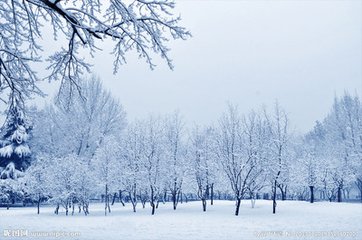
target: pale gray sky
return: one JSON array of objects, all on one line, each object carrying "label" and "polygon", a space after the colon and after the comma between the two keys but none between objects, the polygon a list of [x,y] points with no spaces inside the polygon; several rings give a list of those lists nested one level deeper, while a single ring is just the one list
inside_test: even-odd
[{"label": "pale gray sky", "polygon": [[128,54],[128,64],[123,66],[117,75],[113,75],[109,44],[103,44],[103,52],[95,55],[93,71],[103,80],[105,85],[118,97],[126,109],[129,119],[143,117],[150,113],[168,113],[178,109],[189,123],[209,124],[215,122],[224,110],[228,101],[238,105],[242,113],[265,104],[271,108],[276,98],[289,114],[292,124],[298,131],[305,132],[314,125],[315,120],[324,118],[330,108],[335,94],[340,95],[346,90],[362,95],[362,1],[247,1],[178,0],[175,12],[180,13],[183,19],[182,24],[192,31],[193,37],[187,41],[170,42],[171,52],[175,67],[174,71],[169,70],[164,62],[157,59],[158,67],[152,72],[143,60],[139,60],[135,54]]}]

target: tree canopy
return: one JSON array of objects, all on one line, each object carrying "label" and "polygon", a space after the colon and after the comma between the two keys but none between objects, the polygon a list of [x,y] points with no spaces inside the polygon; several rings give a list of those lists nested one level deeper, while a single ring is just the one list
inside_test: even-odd
[{"label": "tree canopy", "polygon": [[[10,106],[23,104],[26,99],[34,94],[42,94],[37,82],[43,79],[34,70],[34,63],[46,61],[48,65],[49,75],[44,79],[61,81],[61,90],[67,89],[68,94],[80,89],[78,82],[83,72],[90,71],[90,64],[84,59],[84,54],[80,53],[81,48],[87,50],[91,56],[98,48],[99,41],[108,38],[113,40],[114,72],[126,61],[125,54],[131,50],[136,50],[141,58],[144,58],[151,68],[155,66],[151,56],[152,51],[159,54],[172,69],[172,61],[168,55],[169,48],[165,44],[170,39],[186,39],[190,34],[186,29],[178,25],[180,17],[174,17],[171,11],[175,5],[174,0],[137,0],[133,1],[121,0],[102,1],[98,0],[82,0],[78,1],[60,0],[2,0],[0,4],[0,99]],[[46,27],[50,27],[53,31],[54,40],[66,39],[67,44],[59,49],[55,49],[48,57],[42,51],[42,31]]]}]

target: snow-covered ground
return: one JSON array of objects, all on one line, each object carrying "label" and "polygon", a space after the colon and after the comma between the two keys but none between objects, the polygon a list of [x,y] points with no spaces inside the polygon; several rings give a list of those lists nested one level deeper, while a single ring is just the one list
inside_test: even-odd
[{"label": "snow-covered ground", "polygon": [[[54,207],[45,207],[41,209],[41,214],[37,216],[35,208],[13,208],[9,210],[0,208],[0,239],[97,239],[101,240],[116,239],[120,240],[129,239],[135,240],[140,239],[254,239],[362,239],[362,204],[354,203],[339,203],[319,202],[312,204],[306,202],[286,201],[278,201],[277,214],[273,215],[270,201],[261,201],[256,202],[256,207],[252,209],[249,201],[243,201],[239,216],[234,216],[234,201],[216,201],[213,207],[209,205],[207,212],[202,212],[201,202],[192,202],[180,204],[175,212],[170,204],[160,204],[155,216],[151,216],[149,207],[143,210],[139,204],[137,213],[133,213],[130,204],[123,207],[118,202],[113,206],[111,215],[104,216],[103,204],[91,204],[90,209],[90,215],[76,214],[72,216],[67,216],[61,211],[59,216],[53,213]],[[7,234],[27,234],[24,238],[18,237],[6,237]],[[67,237],[49,237],[49,234],[67,234]],[[39,237],[33,237],[37,234],[43,234]]]}]

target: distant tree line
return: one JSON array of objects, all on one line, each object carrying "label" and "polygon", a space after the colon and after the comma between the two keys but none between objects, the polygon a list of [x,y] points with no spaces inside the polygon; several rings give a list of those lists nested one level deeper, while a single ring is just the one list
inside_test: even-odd
[{"label": "distant tree line", "polygon": [[336,97],[329,114],[305,135],[298,135],[291,131],[287,113],[276,101],[271,111],[263,108],[241,115],[236,105],[229,104],[214,126],[187,126],[179,112],[163,116],[150,116],[144,119],[127,122],[124,108],[102,85],[99,79],[93,77],[80,83],[82,94],[75,94],[70,100],[68,94],[63,92],[43,109],[29,108],[26,118],[13,109],[3,130],[0,152],[0,203],[7,206],[16,202],[29,201],[37,204],[38,214],[42,202],[54,203],[56,215],[62,207],[67,215],[82,212],[87,216],[91,199],[102,199],[106,216],[115,202],[130,203],[135,213],[139,205],[144,208],[148,202],[151,207],[151,213],[155,214],[160,203],[171,201],[175,211],[180,201],[201,200],[203,212],[207,210],[207,200],[212,205],[215,199],[232,199],[236,201],[235,215],[239,215],[241,199],[250,199],[253,208],[257,199],[272,199],[272,212],[276,213],[277,199],[308,200],[313,203],[317,199],[340,202],[348,198],[352,188],[358,189],[362,202],[362,110],[359,98],[346,93],[341,97]]}]

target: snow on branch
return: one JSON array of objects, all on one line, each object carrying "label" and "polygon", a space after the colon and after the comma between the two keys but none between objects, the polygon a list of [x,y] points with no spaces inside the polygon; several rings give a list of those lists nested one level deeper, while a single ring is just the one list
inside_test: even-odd
[{"label": "snow on branch", "polygon": [[[61,80],[62,86],[67,85],[70,90],[75,89],[79,90],[78,82],[83,72],[90,70],[90,66],[79,52],[80,48],[89,50],[91,56],[95,51],[99,50],[97,40],[102,40],[108,38],[112,39],[114,43],[113,53],[114,57],[114,73],[118,70],[120,66],[126,62],[125,55],[129,50],[137,50],[140,58],[144,58],[151,68],[155,67],[151,54],[155,53],[160,55],[172,70],[173,66],[172,61],[168,55],[169,49],[166,45],[170,38],[175,39],[187,39],[191,34],[184,28],[178,25],[181,17],[174,17],[171,12],[175,5],[174,1],[165,0],[153,1],[140,1],[112,0],[105,3],[98,0],[82,0],[78,1],[56,0],[2,0],[0,4],[0,18],[2,22],[0,26],[0,90],[2,94],[2,100],[7,103],[15,100],[22,102],[33,94],[42,94],[36,84],[40,79],[36,72],[32,69],[33,63],[44,60],[41,54],[42,48],[40,44],[42,26],[48,25],[52,26],[55,40],[59,38],[66,38],[68,46],[55,51],[47,60],[49,62],[48,69],[51,70],[46,80]],[[9,89],[9,99],[4,98],[4,92]]]}]

